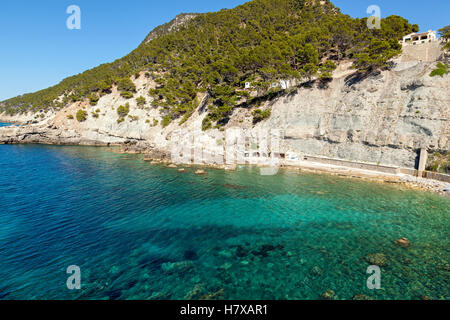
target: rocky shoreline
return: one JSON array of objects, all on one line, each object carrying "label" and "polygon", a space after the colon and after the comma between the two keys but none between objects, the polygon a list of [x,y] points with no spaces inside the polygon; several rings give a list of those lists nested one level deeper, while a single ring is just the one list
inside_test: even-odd
[{"label": "rocky shoreline", "polygon": [[[13,126],[0,128],[0,144],[38,144],[74,146],[86,146],[109,147],[116,146],[120,148],[118,152],[132,154],[144,154],[144,160],[149,162],[154,165],[159,164],[168,166],[173,164],[170,151],[159,148],[153,143],[146,140],[132,139],[126,139],[122,137],[107,136],[99,136],[95,138],[88,138],[84,137],[73,130],[66,130],[60,129],[51,124],[45,125],[25,124],[25,125],[13,127]],[[294,164],[281,161],[280,167],[288,169],[321,174],[321,173],[382,183],[397,184],[408,188],[413,189],[436,193],[443,195],[450,196],[450,184],[440,181],[416,177],[404,174],[396,175],[375,171],[363,170],[342,166],[326,165],[309,161],[304,161]],[[217,165],[195,164],[195,166],[206,168],[232,170],[236,169],[236,165],[232,166],[228,165]],[[178,164],[171,167],[181,170],[180,169],[193,164]],[[200,174],[204,174],[207,172],[202,169]]]},{"label": "rocky shoreline", "polygon": [[[356,179],[360,179],[377,183],[383,183],[394,184],[411,189],[431,192],[450,197],[450,184],[443,182],[424,178],[420,178],[404,174],[399,175],[387,174],[382,172],[365,170],[360,170],[348,167],[339,167],[331,165],[325,165],[308,161],[302,161],[301,165],[294,165],[283,163],[280,164],[280,168],[290,170],[302,171],[317,174],[326,174]],[[153,148],[152,150],[144,149],[137,144],[129,142],[121,146],[120,152],[134,154],[144,154],[144,160],[149,162],[154,165],[164,165],[170,168],[177,169],[182,173],[184,168],[193,165],[197,167],[225,170],[235,170],[238,165],[251,165],[247,164],[238,164],[234,166],[227,165],[197,164],[174,164],[171,159],[170,153],[166,151]],[[130,146],[138,146],[135,150]],[[207,173],[202,170],[202,174]]]}]

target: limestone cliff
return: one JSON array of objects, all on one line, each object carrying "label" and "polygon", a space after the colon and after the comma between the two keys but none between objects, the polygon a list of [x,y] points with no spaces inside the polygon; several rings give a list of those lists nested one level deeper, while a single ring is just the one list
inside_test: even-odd
[{"label": "limestone cliff", "polygon": [[[271,117],[253,126],[252,109],[236,108],[226,128],[238,127],[250,132],[262,129],[280,128],[284,134],[281,152],[291,151],[306,155],[318,155],[349,160],[355,160],[411,168],[415,166],[418,149],[425,148],[432,150],[450,150],[450,76],[436,77],[428,76],[436,63],[402,56],[397,59],[395,67],[364,79],[355,79],[355,74],[348,63],[342,63],[335,72],[333,81],[325,88],[315,84],[301,84],[286,91],[286,93],[258,107],[262,109],[272,108]],[[191,132],[195,131],[202,135],[205,144],[215,144],[222,131],[216,129],[201,133],[201,123],[206,114],[202,103],[188,121],[181,125],[175,121],[165,128],[161,126],[162,119],[159,108],[151,106],[152,97],[147,92],[156,85],[142,73],[140,77],[134,80],[137,90],[135,97],[142,96],[146,98],[146,104],[140,107],[135,100],[122,98],[116,88],[109,94],[101,98],[96,106],[91,106],[88,101],[74,103],[57,112],[20,115],[10,117],[3,115],[1,121],[25,122],[24,126],[0,128],[0,143],[36,143],[97,145],[120,144],[131,141],[143,152],[158,150],[169,151],[178,141],[171,135],[181,127]],[[129,103],[130,111],[124,122],[118,123],[117,107]],[[87,121],[79,122],[72,118],[80,108],[88,113]]]},{"label": "limestone cliff", "polygon": [[149,33],[143,42],[144,44],[157,38],[168,33],[175,31],[179,28],[186,24],[188,21],[194,18],[200,14],[194,13],[184,13],[178,15],[171,21],[162,25],[157,27]]}]

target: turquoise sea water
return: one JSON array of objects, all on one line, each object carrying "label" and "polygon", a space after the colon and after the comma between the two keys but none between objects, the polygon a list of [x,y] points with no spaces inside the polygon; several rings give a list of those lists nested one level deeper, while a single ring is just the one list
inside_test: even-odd
[{"label": "turquoise sea water", "polygon": [[[242,168],[235,172],[208,170],[207,176],[196,176],[190,167],[185,173],[144,162],[141,156],[116,154],[107,148],[3,145],[0,150],[0,299],[201,299],[320,299],[323,292],[333,289],[338,299],[352,299],[355,295],[362,294],[378,299],[419,299],[425,295],[433,299],[450,299],[449,285],[450,265],[449,215],[450,199],[432,194],[402,189],[393,186],[322,175],[301,174],[293,171],[281,171],[275,176],[261,176],[256,168]],[[381,268],[381,290],[368,290],[366,284],[367,254],[383,253],[388,263]],[[66,268],[74,264],[81,268],[81,290],[68,291]],[[412,242],[409,248],[398,247],[394,241],[405,236]]]},{"label": "turquoise sea water", "polygon": [[0,127],[14,126],[18,126],[20,125],[9,123],[0,122]]}]

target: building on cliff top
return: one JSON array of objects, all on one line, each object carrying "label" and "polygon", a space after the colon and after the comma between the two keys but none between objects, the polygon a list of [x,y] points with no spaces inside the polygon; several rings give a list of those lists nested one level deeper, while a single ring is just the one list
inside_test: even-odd
[{"label": "building on cliff top", "polygon": [[436,31],[428,30],[427,32],[419,33],[412,33],[403,37],[403,40],[401,41],[402,45],[414,45],[427,43],[439,40],[437,38]]}]

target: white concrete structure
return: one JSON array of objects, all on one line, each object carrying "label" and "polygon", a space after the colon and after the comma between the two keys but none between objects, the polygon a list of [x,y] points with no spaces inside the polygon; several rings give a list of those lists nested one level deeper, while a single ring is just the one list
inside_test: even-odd
[{"label": "white concrete structure", "polygon": [[274,88],[280,88],[284,90],[288,89],[295,85],[294,81],[288,80],[280,80],[277,82],[272,83],[271,87]]},{"label": "white concrete structure", "polygon": [[412,33],[403,37],[403,40],[401,41],[402,45],[414,45],[428,43],[434,41],[438,40],[437,39],[436,31],[428,30],[427,32],[421,33]]},{"label": "white concrete structure", "polygon": [[280,80],[280,84],[281,88],[285,90],[289,88],[290,86],[290,81],[288,80]]}]

